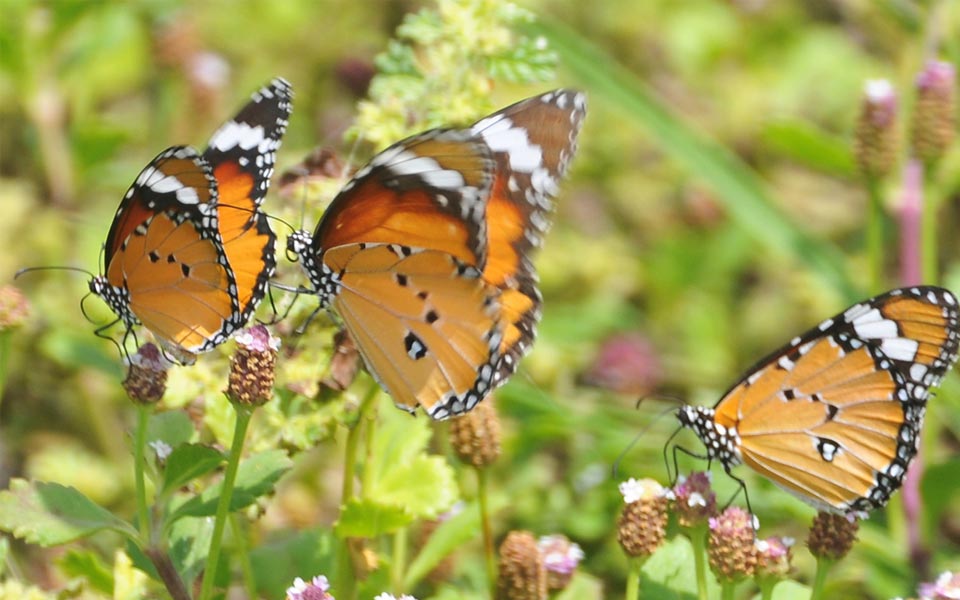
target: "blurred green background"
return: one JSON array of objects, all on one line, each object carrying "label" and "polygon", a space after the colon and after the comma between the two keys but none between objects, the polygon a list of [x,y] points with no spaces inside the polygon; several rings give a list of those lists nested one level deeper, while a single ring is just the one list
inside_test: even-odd
[{"label": "blurred green background", "polygon": [[[613,529],[621,502],[610,467],[642,430],[638,443],[622,457],[618,478],[651,476],[666,481],[661,450],[674,425],[669,418],[650,424],[663,405],[637,398],[667,396],[709,405],[759,357],[855,300],[869,295],[863,242],[867,195],[851,155],[852,135],[867,79],[888,78],[899,92],[902,129],[911,106],[914,76],[932,52],[956,64],[960,58],[960,8],[957,2],[805,0],[616,0],[598,3],[559,0],[521,4],[544,19],[529,30],[547,36],[560,59],[555,83],[495,87],[492,99],[499,106],[560,84],[585,89],[591,103],[574,168],[557,204],[555,224],[537,258],[546,306],[538,343],[498,400],[507,436],[504,454],[493,470],[498,538],[514,527],[568,535],[586,549],[585,578],[612,595],[622,588],[626,569]],[[24,266],[67,265],[99,272],[100,248],[120,198],[140,169],[164,147],[187,143],[197,146],[259,86],[279,74],[296,90],[294,113],[278,158],[278,173],[296,164],[318,146],[332,147],[356,166],[371,150],[343,141],[380,54],[405,15],[431,3],[327,1],[92,2],[0,0],[0,284]],[[133,413],[118,384],[123,369],[114,347],[94,336],[80,309],[87,278],[70,272],[44,272],[17,279],[32,304],[32,318],[15,334],[0,418],[1,474],[66,482],[125,515],[132,503],[127,437]],[[924,543],[931,553],[926,574],[917,572],[909,559],[899,501],[862,525],[861,542],[830,578],[836,597],[886,597],[911,594],[918,580],[960,563],[960,381],[952,374],[929,407],[924,443]],[[304,453],[257,525],[262,537],[333,521],[339,487],[337,446],[329,440]],[[941,283],[960,292],[960,249],[957,242],[960,153],[955,144],[928,183],[942,198]],[[803,538],[814,510],[742,469],[763,533]],[[170,406],[189,405],[199,389],[222,390],[222,355],[199,373],[172,373]],[[888,221],[887,288],[898,284],[897,207],[901,176],[896,171],[884,185]],[[298,343],[317,347],[280,386],[318,378],[326,364],[330,328],[318,328]],[[316,222],[297,193],[278,195],[275,185],[264,207],[294,224]],[[23,549],[32,579],[55,587],[62,576],[32,550]],[[109,310],[93,297],[84,306],[96,324],[109,321]],[[795,563],[801,581],[813,573],[809,555],[798,546]],[[464,552],[464,573],[482,572],[478,553]],[[723,500],[736,488],[726,477],[715,478]],[[298,275],[291,267],[281,277],[295,286]],[[282,249],[286,228],[277,224]]]}]

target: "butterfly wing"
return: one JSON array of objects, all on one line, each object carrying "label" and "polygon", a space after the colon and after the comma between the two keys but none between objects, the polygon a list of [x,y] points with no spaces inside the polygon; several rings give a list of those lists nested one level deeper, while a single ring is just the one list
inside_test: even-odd
[{"label": "butterfly wing", "polygon": [[898,289],[856,305],[820,325],[763,360],[715,406],[715,423],[738,434],[743,462],[781,486],[818,507],[842,512],[868,510],[882,506],[899,486],[916,449],[928,397],[957,359],[959,333],[957,300],[951,292],[934,286]]},{"label": "butterfly wing", "polygon": [[336,275],[332,308],[339,314],[354,340],[370,372],[390,394],[397,405],[411,412],[420,404],[435,420],[469,411],[491,388],[501,335],[498,319],[497,290],[484,282],[478,270],[445,252],[390,244],[349,244],[326,250],[323,263]]},{"label": "butterfly wing", "polygon": [[585,94],[576,91],[560,89],[521,101],[480,120],[471,127],[471,131],[482,138],[491,150],[495,164],[495,176],[486,210],[487,240],[487,259],[483,274],[487,282],[501,289],[501,305],[506,326],[497,373],[498,384],[506,381],[534,339],[542,301],[537,285],[537,276],[529,257],[533,249],[539,246],[548,227],[553,198],[576,150],[577,139],[586,111]]},{"label": "butterfly wing", "polygon": [[219,228],[228,260],[236,278],[238,301],[242,311],[237,320],[243,326],[264,296],[267,283],[275,270],[275,236],[261,207],[274,169],[276,151],[279,147],[292,109],[292,89],[285,80],[278,78],[254,94],[252,98],[234,117],[219,128],[211,138],[203,157],[212,168],[219,195],[218,208]]},{"label": "butterfly wing", "polygon": [[233,289],[234,278],[222,248],[216,213],[216,188],[209,166],[191,147],[173,147],[158,155],[138,176],[121,203],[106,241],[105,280],[97,291],[130,326],[137,319],[169,348],[179,354],[192,354],[208,350],[225,340],[234,327],[233,317],[239,309]]}]

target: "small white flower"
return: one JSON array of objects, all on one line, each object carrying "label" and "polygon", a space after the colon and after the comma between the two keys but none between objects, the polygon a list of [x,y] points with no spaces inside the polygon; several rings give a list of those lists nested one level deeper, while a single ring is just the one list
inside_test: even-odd
[{"label": "small white flower", "polygon": [[153,449],[158,460],[164,461],[168,458],[172,451],[172,447],[168,444],[161,440],[157,440],[147,443]]}]

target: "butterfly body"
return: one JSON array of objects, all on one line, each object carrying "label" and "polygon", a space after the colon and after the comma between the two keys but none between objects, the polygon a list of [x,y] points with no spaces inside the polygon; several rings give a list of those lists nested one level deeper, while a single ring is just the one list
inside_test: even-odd
[{"label": "butterfly body", "polygon": [[106,258],[103,274],[92,279],[89,289],[103,299],[128,329],[143,324],[180,362],[192,362],[194,355],[215,348],[245,324],[265,294],[266,283],[275,270],[274,248],[275,238],[260,207],[267,190],[276,152],[290,113],[291,90],[285,80],[276,79],[253,96],[235,117],[219,128],[202,155],[190,147],[176,146],[161,153],[143,169],[122,199],[104,245]]},{"label": "butterfly body", "polygon": [[433,418],[441,419],[468,411],[516,369],[516,363],[534,337],[540,302],[535,272],[528,256],[546,229],[550,201],[573,154],[585,107],[582,93],[560,90],[514,104],[464,129],[434,129],[401,141],[381,152],[355,174],[330,205],[312,234],[301,230],[288,237],[288,249],[297,256],[322,307],[334,310],[353,339],[368,369],[401,408],[411,411],[422,405]]},{"label": "butterfly body", "polygon": [[820,510],[844,513],[870,511],[885,505],[892,493],[898,489],[916,452],[927,401],[932,390],[956,361],[960,331],[957,298],[945,289],[925,286],[895,290],[856,305],[815,327],[758,363],[711,408],[684,406],[676,413],[681,426],[692,429],[706,446],[708,459],[719,461],[727,471],[742,463]]}]

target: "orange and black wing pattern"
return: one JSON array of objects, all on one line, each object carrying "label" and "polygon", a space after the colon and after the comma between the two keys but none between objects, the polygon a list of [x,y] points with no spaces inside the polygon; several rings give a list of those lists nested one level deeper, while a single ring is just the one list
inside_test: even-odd
[{"label": "orange and black wing pattern", "polygon": [[203,157],[212,169],[218,192],[218,221],[225,252],[235,276],[241,313],[239,321],[245,324],[264,296],[268,281],[275,271],[275,236],[261,207],[268,190],[275,163],[275,156],[287,126],[292,107],[292,88],[283,78],[277,78],[254,94],[250,101],[229,121],[223,124],[212,136]]},{"label": "orange and black wing pattern", "polygon": [[678,415],[682,424],[692,428],[706,444],[710,458],[720,460],[727,469],[741,462],[817,508],[841,513],[866,512],[883,506],[900,485],[917,448],[927,399],[957,359],[960,330],[957,298],[946,289],[928,286],[898,289],[857,304],[816,327],[758,363],[714,408],[683,407]]},{"label": "orange and black wing pattern", "polygon": [[91,280],[91,290],[102,297],[129,328],[140,322],[154,334],[163,345],[185,361],[223,342],[234,328],[239,306],[234,292],[235,280],[223,250],[217,222],[217,190],[209,165],[190,147],[173,147],[160,154],[143,169],[125,195],[107,236],[105,274]]},{"label": "orange and black wing pattern", "polygon": [[484,279],[501,290],[501,304],[505,329],[496,378],[498,384],[505,382],[513,373],[535,338],[542,303],[536,272],[531,261],[531,252],[540,245],[549,226],[553,199],[576,151],[578,137],[586,112],[586,96],[575,90],[559,89],[521,101],[481,119],[471,127],[471,131],[482,138],[491,151],[495,164],[494,179],[486,210],[487,258],[483,274]]}]

